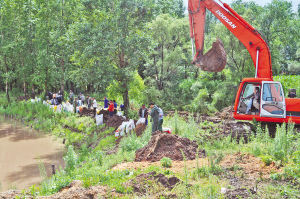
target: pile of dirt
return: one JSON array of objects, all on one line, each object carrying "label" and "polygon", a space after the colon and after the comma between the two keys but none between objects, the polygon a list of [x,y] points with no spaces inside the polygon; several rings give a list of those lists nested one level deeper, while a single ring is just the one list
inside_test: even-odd
[{"label": "pile of dirt", "polygon": [[254,194],[256,194],[256,192],[252,189],[242,188],[238,188],[236,189],[230,190],[226,190],[225,196],[227,197],[225,198],[236,199],[247,198]]},{"label": "pile of dirt", "polygon": [[101,111],[100,109],[99,115],[103,114],[103,122],[106,123],[109,118],[109,111],[107,110],[102,109]]},{"label": "pile of dirt", "polygon": [[123,196],[113,191],[108,191],[107,187],[103,186],[92,186],[88,188],[83,188],[82,185],[81,181],[77,180],[72,181],[69,186],[64,188],[59,192],[53,195],[49,196],[42,196],[38,198],[41,199],[58,199],[62,198],[66,199],[83,198],[81,199],[102,198],[108,198],[110,194],[111,198],[118,198]]},{"label": "pile of dirt", "polygon": [[90,117],[94,117],[94,114],[93,109],[88,109],[87,107],[83,107],[81,112],[80,113],[80,117],[85,116]]},{"label": "pile of dirt", "polygon": [[28,95],[24,96],[21,96],[17,97],[16,101],[18,101],[29,100],[30,98],[30,96]]},{"label": "pile of dirt", "polygon": [[[143,194],[147,193],[153,186],[153,184],[154,183],[165,188],[169,190],[172,190],[176,184],[180,182],[180,181],[181,180],[176,177],[172,177],[168,178],[159,172],[157,175],[155,171],[147,173],[138,175],[137,177],[124,183],[124,186],[127,187],[131,187],[133,188],[133,192]],[[154,182],[152,183],[148,183],[150,182]]]},{"label": "pile of dirt", "polygon": [[216,113],[216,115],[220,117],[222,119],[232,119],[232,115],[231,111],[232,112],[234,107],[232,106],[227,107],[223,108],[221,112]]},{"label": "pile of dirt", "polygon": [[113,127],[117,128],[124,122],[128,121],[130,120],[124,119],[122,116],[114,115],[111,117],[110,116],[106,122],[105,122],[107,127]]},{"label": "pile of dirt", "polygon": [[136,133],[137,136],[141,136],[145,130],[147,126],[146,124],[140,124],[138,125],[137,125],[135,129]]},{"label": "pile of dirt", "polygon": [[[183,152],[187,160],[192,160],[196,158],[198,146],[196,142],[184,137],[180,137],[176,135],[166,133],[162,133],[159,131],[155,131],[152,136],[151,139],[146,146],[136,151],[136,156],[135,161],[139,162],[142,161],[152,161],[152,162],[161,160],[163,157],[167,157],[173,160],[184,160],[182,153]],[[201,156],[205,156],[205,150],[199,149],[198,153],[200,157]]]}]

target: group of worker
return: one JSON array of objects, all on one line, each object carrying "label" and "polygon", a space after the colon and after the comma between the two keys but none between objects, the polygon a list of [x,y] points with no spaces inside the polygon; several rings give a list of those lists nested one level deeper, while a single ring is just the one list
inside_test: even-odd
[{"label": "group of worker", "polygon": [[117,113],[117,105],[116,100],[108,100],[105,96],[104,98],[104,108],[108,108],[109,114],[110,118],[111,117],[115,114]]},{"label": "group of worker", "polygon": [[145,106],[145,104],[143,104],[141,108],[139,110],[139,118],[145,118],[145,123],[147,126],[148,122],[148,116],[150,113],[152,125],[152,133],[156,131],[162,131],[163,117],[164,115],[162,109],[157,105],[155,105],[152,101],[149,105],[151,109],[149,111]]},{"label": "group of worker", "polygon": [[51,105],[58,105],[62,103],[62,96],[60,88],[59,91],[56,93],[52,93],[49,91],[46,96],[46,97],[49,101],[50,99]]},{"label": "group of worker", "polygon": [[[156,105],[152,102],[148,105],[152,108],[149,110],[145,107],[144,103],[141,108],[139,110],[139,118],[145,118],[145,124],[148,125],[148,115],[152,116],[151,117],[152,127],[152,133],[155,131],[162,131],[163,117],[164,115],[162,109],[157,105]],[[97,102],[95,98],[91,98],[88,94],[87,97],[80,93],[80,95],[74,99],[74,94],[71,89],[70,91],[70,95],[69,96],[71,105],[72,104],[73,104],[75,112],[76,112],[76,107],[82,105],[84,105],[85,101],[89,109],[90,109],[92,105],[93,108],[94,116],[96,116]],[[117,105],[116,100],[108,100],[105,96],[104,99],[104,106],[105,110],[107,108],[109,112],[109,116],[111,117],[115,114],[117,113]],[[120,104],[121,111],[125,110],[124,109],[124,104]],[[81,105],[80,103],[78,99],[82,100],[81,101]]]}]

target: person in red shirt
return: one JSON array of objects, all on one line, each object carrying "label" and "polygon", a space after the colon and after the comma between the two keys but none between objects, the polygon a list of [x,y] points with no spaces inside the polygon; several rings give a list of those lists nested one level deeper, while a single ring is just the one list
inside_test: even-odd
[{"label": "person in red shirt", "polygon": [[112,100],[110,100],[110,104],[108,109],[109,111],[109,116],[112,117],[114,113],[114,102],[113,104]]}]

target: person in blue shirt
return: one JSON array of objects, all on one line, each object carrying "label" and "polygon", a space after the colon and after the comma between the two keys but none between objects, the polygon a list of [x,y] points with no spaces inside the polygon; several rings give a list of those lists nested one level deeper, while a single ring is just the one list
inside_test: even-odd
[{"label": "person in blue shirt", "polygon": [[124,111],[124,104],[122,104],[120,105],[121,111]]},{"label": "person in blue shirt", "polygon": [[164,115],[162,110],[158,105],[159,110],[159,114],[158,129],[160,131],[162,131],[163,117]]},{"label": "person in blue shirt", "polygon": [[108,108],[108,100],[105,96],[104,99],[104,108]]},{"label": "person in blue shirt", "polygon": [[117,112],[117,105],[116,100],[113,100],[114,106],[114,114],[118,113]]}]

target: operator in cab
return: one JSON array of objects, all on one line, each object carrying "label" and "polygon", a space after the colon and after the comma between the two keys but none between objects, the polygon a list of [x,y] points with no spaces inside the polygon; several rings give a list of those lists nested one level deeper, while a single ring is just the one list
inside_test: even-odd
[{"label": "operator in cab", "polygon": [[244,97],[241,99],[250,99],[247,105],[247,110],[245,114],[249,114],[249,112],[251,108],[252,104],[257,110],[259,110],[260,98],[260,94],[259,87],[255,87],[254,91],[255,92],[250,95],[244,98]]}]

